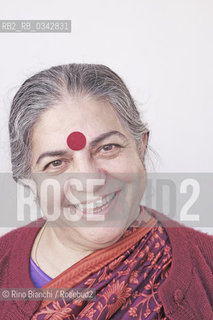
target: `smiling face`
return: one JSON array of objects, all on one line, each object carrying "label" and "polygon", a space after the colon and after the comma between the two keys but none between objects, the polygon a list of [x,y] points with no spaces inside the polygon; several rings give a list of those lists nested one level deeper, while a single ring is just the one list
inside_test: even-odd
[{"label": "smiling face", "polygon": [[[146,134],[143,140],[142,155],[139,156],[134,139],[122,124],[112,107],[106,103],[83,97],[72,99],[51,108],[42,114],[33,129],[32,136],[32,159],[31,170],[39,190],[41,190],[41,181],[54,178],[60,186],[60,190],[53,194],[49,191],[46,201],[41,201],[42,192],[38,196],[43,213],[49,216],[53,211],[59,213],[60,218],[56,222],[70,240],[79,245],[94,249],[105,247],[117,241],[128,227],[135,219],[139,212],[139,207],[145,187],[145,171],[142,159],[146,144]],[[72,150],[67,144],[67,138],[73,132],[81,132],[86,138],[86,146],[78,150]],[[89,220],[92,212],[93,220]],[[77,217],[74,222],[73,217]]]}]

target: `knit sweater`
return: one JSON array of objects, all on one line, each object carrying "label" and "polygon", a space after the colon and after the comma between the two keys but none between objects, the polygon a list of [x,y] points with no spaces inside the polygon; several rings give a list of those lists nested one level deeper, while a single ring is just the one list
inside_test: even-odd
[{"label": "knit sweater", "polygon": [[[166,229],[172,248],[172,265],[168,277],[159,288],[158,293],[166,315],[169,320],[213,320],[213,237],[206,234],[184,226],[151,209],[146,208],[148,212],[158,219]],[[37,234],[45,221],[42,218],[24,227],[19,228],[8,233],[0,238],[0,288],[33,288],[34,286],[30,277],[29,267],[29,263],[32,246]],[[26,300],[22,301],[0,301],[0,319],[9,320],[29,320],[40,305],[40,301]]]}]

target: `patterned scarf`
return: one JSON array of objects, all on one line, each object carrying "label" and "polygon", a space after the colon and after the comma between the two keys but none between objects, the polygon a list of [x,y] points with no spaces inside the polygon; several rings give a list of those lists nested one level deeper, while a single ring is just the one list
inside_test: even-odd
[{"label": "patterned scarf", "polygon": [[40,289],[54,288],[81,289],[92,288],[96,293],[95,299],[91,300],[69,299],[61,298],[54,301],[43,300],[39,308],[31,319],[33,320],[60,320],[64,319],[75,320],[131,319],[152,320],[157,319],[166,320],[162,304],[160,301],[157,291],[159,287],[168,276],[168,273],[171,266],[172,256],[170,243],[166,231],[156,219],[152,217],[147,221],[147,213],[144,207],[141,207],[141,211],[139,216],[123,235],[118,242],[107,248],[97,250],[69,268]]}]

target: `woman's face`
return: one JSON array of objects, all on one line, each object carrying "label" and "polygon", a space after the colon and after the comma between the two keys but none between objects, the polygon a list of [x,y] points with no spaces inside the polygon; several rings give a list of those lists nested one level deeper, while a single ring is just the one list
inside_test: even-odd
[{"label": "woman's face", "polygon": [[[37,193],[41,208],[48,220],[54,216],[60,217],[55,220],[56,225],[64,229],[64,233],[74,242],[94,249],[107,246],[117,241],[128,227],[135,219],[139,212],[139,207],[145,187],[145,169],[141,161],[147,140],[145,134],[141,155],[138,154],[135,142],[131,136],[121,123],[113,108],[107,103],[97,101],[93,99],[78,97],[54,106],[42,114],[33,129],[32,136],[32,159],[31,168],[37,187]],[[86,146],[79,150],[72,150],[67,144],[67,138],[71,133],[76,131],[82,133],[86,138]],[[48,183],[53,183],[53,187],[47,187]]]}]

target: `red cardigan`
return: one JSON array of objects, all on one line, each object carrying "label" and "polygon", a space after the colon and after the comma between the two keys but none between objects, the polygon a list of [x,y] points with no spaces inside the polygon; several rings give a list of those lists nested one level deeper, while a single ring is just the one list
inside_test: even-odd
[{"label": "red cardigan", "polygon": [[[161,221],[167,231],[172,247],[172,265],[170,271],[169,276],[160,287],[158,293],[164,308],[167,317],[171,320],[213,320],[213,237],[182,225],[174,221],[169,219],[164,215],[153,210],[147,208],[151,214]],[[19,228],[8,233],[0,238],[0,288],[33,288],[34,286],[31,280],[29,270],[29,262],[32,246],[35,238],[41,227],[45,222],[42,218],[24,227]],[[30,319],[40,304],[40,301],[31,301],[0,301],[0,319],[9,320],[25,320]]]}]

